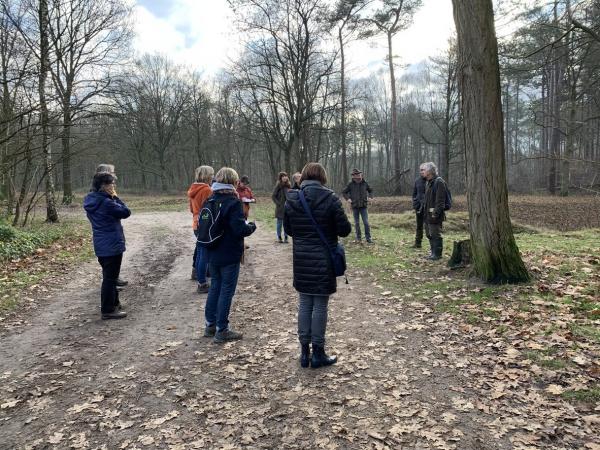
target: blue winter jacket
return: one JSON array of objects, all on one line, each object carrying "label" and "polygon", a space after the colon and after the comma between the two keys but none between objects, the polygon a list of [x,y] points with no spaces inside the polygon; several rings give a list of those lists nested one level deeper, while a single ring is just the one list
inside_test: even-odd
[{"label": "blue winter jacket", "polygon": [[129,217],[132,214],[125,204],[117,197],[112,197],[104,192],[91,192],[85,197],[83,207],[92,226],[94,250],[97,257],[104,257],[117,255],[125,252],[125,238],[122,225],[121,220]]},{"label": "blue winter jacket", "polygon": [[215,246],[207,250],[207,259],[210,264],[219,265],[227,265],[240,263],[244,248],[244,238],[252,234],[256,229],[255,224],[247,224],[243,214],[242,203],[235,193],[220,193],[223,191],[215,191],[212,197],[216,202],[221,204],[221,216],[224,226],[224,233]]}]

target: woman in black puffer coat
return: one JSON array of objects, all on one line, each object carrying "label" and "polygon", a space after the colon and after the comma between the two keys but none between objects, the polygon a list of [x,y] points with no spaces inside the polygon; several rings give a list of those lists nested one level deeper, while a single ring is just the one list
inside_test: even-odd
[{"label": "woman in black puffer coat", "polygon": [[[294,285],[299,294],[298,333],[302,351],[300,361],[302,367],[308,367],[309,363],[314,368],[334,364],[338,358],[327,356],[324,349],[328,301],[330,295],[336,292],[336,279],[329,251],[322,241],[310,218],[306,213],[299,199],[299,191],[290,189],[285,207],[284,218],[284,228],[287,234],[293,237],[293,263]],[[332,248],[337,244],[338,236],[343,237],[350,235],[351,227],[338,196],[325,186],[327,179],[326,170],[319,163],[309,163],[303,168],[301,180],[301,189],[316,221],[318,223]],[[309,345],[312,341],[313,353],[311,359]]]}]

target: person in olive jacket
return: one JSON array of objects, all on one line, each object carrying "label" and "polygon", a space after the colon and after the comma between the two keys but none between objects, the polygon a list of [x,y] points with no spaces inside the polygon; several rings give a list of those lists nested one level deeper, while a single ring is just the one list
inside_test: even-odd
[{"label": "person in olive jacket", "polygon": [[288,243],[288,235],[284,232],[284,239],[282,239],[282,231],[284,215],[284,207],[286,200],[288,191],[291,187],[289,177],[286,172],[280,172],[278,176],[278,181],[272,194],[272,200],[275,204],[276,228],[277,238],[279,243]]},{"label": "person in olive jacket", "polygon": [[419,177],[415,180],[412,197],[412,204],[416,217],[416,229],[415,242],[412,248],[422,248],[422,242],[424,226],[424,200],[427,181],[425,175],[425,164],[421,164]]},{"label": "person in olive jacket", "polygon": [[[293,237],[293,285],[299,293],[298,334],[301,347],[300,363],[302,367],[308,367],[309,363],[314,368],[334,364],[338,357],[329,357],[325,352],[325,337],[329,296],[336,292],[336,278],[330,253],[321,239],[313,223],[300,202],[298,190],[289,190],[284,212],[284,227],[287,234]],[[338,237],[348,236],[351,231],[351,226],[340,201],[333,191],[324,186],[328,180],[325,169],[319,163],[309,163],[303,168],[300,187],[315,220],[320,226],[331,247],[337,245]],[[312,343],[312,359],[310,355],[309,343]]]},{"label": "person in olive jacket", "polygon": [[237,172],[231,168],[222,167],[215,176],[215,180],[211,186],[213,194],[207,201],[219,205],[219,219],[223,225],[223,235],[214,246],[207,249],[208,268],[212,278],[205,306],[205,317],[206,325],[204,337],[213,337],[215,343],[222,343],[243,338],[242,334],[229,328],[229,315],[233,297],[236,290],[240,269],[240,265],[244,248],[244,237],[250,236],[256,229],[256,225],[252,222],[247,222],[244,216],[242,203],[238,197],[235,187],[240,179]]},{"label": "person in olive jacket", "polygon": [[442,257],[443,245],[443,240],[442,231],[445,218],[445,205],[447,189],[445,181],[437,175],[437,166],[432,162],[428,162],[423,164],[425,171],[425,176],[427,181],[424,200],[425,222],[426,235],[430,243],[431,252],[427,259],[434,260],[438,260]]},{"label": "person in olive jacket", "polygon": [[93,179],[92,190],[85,198],[83,205],[92,227],[94,251],[102,268],[103,277],[101,291],[101,308],[102,320],[126,318],[126,311],[121,311],[117,286],[125,245],[125,238],[121,221],[132,214],[125,204],[117,197],[115,189],[116,177],[107,172],[96,174]]},{"label": "person in olive jacket", "polygon": [[372,190],[369,185],[364,179],[361,171],[355,168],[351,173],[352,180],[342,192],[343,197],[351,204],[355,225],[356,241],[361,243],[361,237],[360,218],[362,218],[365,230],[365,236],[367,243],[372,243],[367,208],[369,199],[373,198]]}]

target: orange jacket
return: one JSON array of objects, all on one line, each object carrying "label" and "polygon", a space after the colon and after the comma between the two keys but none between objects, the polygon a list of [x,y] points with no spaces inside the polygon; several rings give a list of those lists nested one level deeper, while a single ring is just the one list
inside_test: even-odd
[{"label": "orange jacket", "polygon": [[195,231],[197,229],[198,219],[198,215],[203,206],[206,201],[212,194],[212,190],[208,184],[204,183],[193,183],[188,190],[187,194],[189,199],[190,209],[193,215],[193,222],[192,226]]}]

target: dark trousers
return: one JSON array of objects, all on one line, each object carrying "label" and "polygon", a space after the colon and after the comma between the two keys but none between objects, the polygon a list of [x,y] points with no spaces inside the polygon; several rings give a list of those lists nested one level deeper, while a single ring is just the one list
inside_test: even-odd
[{"label": "dark trousers", "polygon": [[[207,276],[207,253],[206,249],[200,246],[196,240],[196,245],[194,250],[193,261],[193,266],[196,270],[196,278],[199,284],[203,284],[207,282],[206,278]],[[197,230],[194,230],[194,233],[197,239]]]},{"label": "dark trousers", "polygon": [[420,244],[422,243],[424,226],[424,212],[422,211],[416,211],[416,228],[415,243]]},{"label": "dark trousers", "polygon": [[119,297],[116,283],[119,276],[121,267],[123,254],[122,253],[117,255],[97,258],[102,268],[102,272],[103,278],[101,288],[101,313],[112,313],[119,304]]},{"label": "dark trousers", "polygon": [[360,241],[361,239],[361,234],[360,219],[362,218],[365,230],[365,236],[367,241],[371,241],[371,236],[369,223],[368,218],[368,212],[366,207],[361,208],[352,208],[353,215],[355,224],[356,239]]},{"label": "dark trousers", "polygon": [[299,296],[298,322],[298,333],[300,344],[307,344],[311,343],[315,345],[325,346],[325,337],[328,315],[328,296],[313,295],[300,293]]},{"label": "dark trousers", "polygon": [[212,278],[205,306],[205,320],[208,327],[216,324],[218,332],[228,328],[229,321],[228,319],[233,298],[237,285],[238,278],[240,270],[240,263],[228,265],[215,265],[209,263],[209,268]]},{"label": "dark trousers", "polygon": [[438,256],[442,256],[443,246],[443,240],[442,231],[443,227],[441,223],[437,224],[426,223],[425,226],[426,231],[426,235],[429,240],[432,254]]}]

